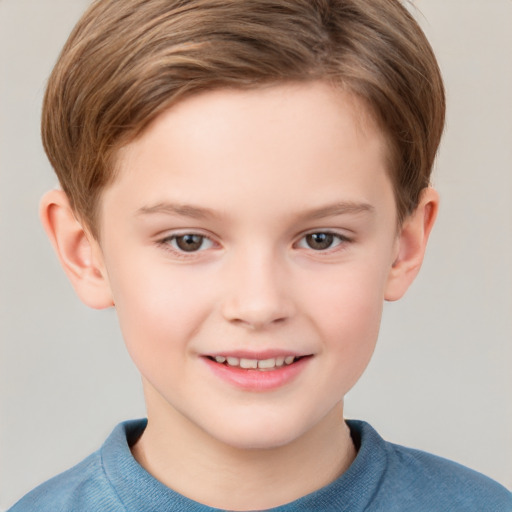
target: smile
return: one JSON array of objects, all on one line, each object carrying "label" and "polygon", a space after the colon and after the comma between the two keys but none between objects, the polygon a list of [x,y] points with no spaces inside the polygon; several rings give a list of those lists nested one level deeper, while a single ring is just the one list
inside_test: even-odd
[{"label": "smile", "polygon": [[231,367],[245,369],[272,370],[293,364],[296,361],[301,358],[291,355],[287,356],[279,356],[274,358],[260,359],[241,358],[229,356],[225,357],[223,356],[217,356],[209,358],[216,362]]},{"label": "smile", "polygon": [[246,391],[257,392],[262,392],[275,390],[291,383],[309,366],[309,362],[314,358],[313,354],[304,355],[261,353],[258,358],[255,354],[215,354],[203,356],[202,359],[214,375],[230,385]]}]

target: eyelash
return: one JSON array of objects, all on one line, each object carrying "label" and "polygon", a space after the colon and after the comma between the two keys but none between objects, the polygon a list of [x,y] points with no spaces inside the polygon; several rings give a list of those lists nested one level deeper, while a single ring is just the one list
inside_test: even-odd
[{"label": "eyelash", "polygon": [[[340,250],[342,246],[352,242],[352,239],[342,234],[335,232],[327,230],[318,230],[320,231],[315,231],[304,234],[296,245],[298,247],[306,249],[310,249],[317,253],[330,253],[337,250]],[[328,246],[322,249],[315,249],[310,246],[305,247],[300,245],[303,241],[307,244],[308,237],[319,236],[317,235],[322,235],[327,237],[330,242]],[[338,242],[334,245],[332,245],[335,240]]]},{"label": "eyelash", "polygon": [[[205,242],[210,244],[206,249],[213,247],[215,243],[212,239],[205,235],[200,233],[190,232],[175,234],[166,237],[157,243],[165,248],[165,249],[183,257],[196,254],[205,250],[202,246],[203,246]],[[200,238],[200,246],[195,250],[188,251],[179,246],[179,240],[188,238],[186,237],[195,237]]]},{"label": "eyelash", "polygon": [[[193,232],[185,232],[168,236],[158,241],[158,244],[179,257],[190,257],[211,248],[217,245],[213,240],[204,234]],[[304,234],[294,246],[301,249],[311,250],[316,253],[325,253],[329,254],[337,250],[341,250],[344,245],[352,242],[352,239],[342,234],[327,230],[320,230]],[[308,237],[313,237],[320,235],[327,237],[328,247],[315,249],[308,244]],[[179,241],[188,237],[196,237],[200,239],[198,248],[188,251],[179,245]],[[208,246],[204,248],[205,242]]]}]

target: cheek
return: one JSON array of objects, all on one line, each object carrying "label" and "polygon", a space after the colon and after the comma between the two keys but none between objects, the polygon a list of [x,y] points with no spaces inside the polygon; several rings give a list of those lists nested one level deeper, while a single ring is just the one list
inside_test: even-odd
[{"label": "cheek", "polygon": [[194,331],[204,320],[208,313],[206,305],[210,300],[207,295],[209,290],[191,277],[183,276],[183,272],[177,273],[163,267],[148,263],[143,265],[135,264],[117,268],[110,279],[120,326],[129,353],[143,374],[145,365],[157,365],[165,361],[166,365],[177,359],[177,353],[186,350],[187,342],[192,336]]},{"label": "cheek", "polygon": [[366,324],[371,325],[379,322],[384,299],[384,293],[386,278],[385,269],[360,262],[360,263],[337,267],[333,266],[332,271],[326,273],[320,278],[316,275],[315,286],[311,286],[310,282],[303,282],[303,288],[308,288],[308,293],[302,295],[308,297],[308,305],[306,309],[315,311],[314,317],[321,318],[323,323],[329,331],[341,331],[363,328]]},{"label": "cheek", "polygon": [[359,377],[371,358],[378,336],[383,306],[384,272],[364,266],[352,266],[348,269],[339,269],[320,286],[315,287],[314,292],[310,294],[308,308],[319,332],[323,338],[325,350],[329,352],[332,371],[343,382],[339,383],[345,388],[351,387]]}]

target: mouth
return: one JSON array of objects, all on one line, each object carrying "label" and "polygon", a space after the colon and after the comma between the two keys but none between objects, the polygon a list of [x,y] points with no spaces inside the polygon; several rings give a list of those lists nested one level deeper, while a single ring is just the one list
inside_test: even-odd
[{"label": "mouth", "polygon": [[308,366],[308,362],[315,356],[311,354],[305,355],[273,351],[255,353],[248,352],[205,354],[202,358],[214,375],[231,386],[250,392],[265,392],[279,389],[291,383],[301,375]]},{"label": "mouth", "polygon": [[274,357],[262,359],[249,358],[217,355],[218,356],[207,356],[208,359],[218,364],[233,368],[238,368],[246,370],[275,371],[275,370],[292,365],[300,360],[311,356],[299,356],[291,355]]}]

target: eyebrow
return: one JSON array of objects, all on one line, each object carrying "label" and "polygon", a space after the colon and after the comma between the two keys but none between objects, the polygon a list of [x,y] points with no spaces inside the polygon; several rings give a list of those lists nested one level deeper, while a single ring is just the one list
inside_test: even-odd
[{"label": "eyebrow", "polygon": [[[218,217],[214,211],[208,208],[194,206],[186,204],[162,202],[151,206],[146,206],[142,207],[137,211],[137,215],[160,214],[176,215],[201,220]],[[339,202],[301,212],[300,217],[311,219],[318,219],[346,214],[373,213],[375,210],[373,206],[367,203],[349,202]]]},{"label": "eyebrow", "polygon": [[215,213],[211,209],[185,204],[163,202],[150,206],[144,206],[137,211],[137,215],[141,215],[161,213],[166,214],[183,216],[201,220],[204,219],[216,217]]},{"label": "eyebrow", "polygon": [[318,219],[346,214],[355,214],[367,212],[368,213],[374,213],[375,209],[373,206],[367,203],[362,203],[347,201],[349,202],[338,202],[303,212],[301,216],[311,219]]}]

